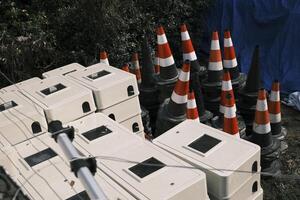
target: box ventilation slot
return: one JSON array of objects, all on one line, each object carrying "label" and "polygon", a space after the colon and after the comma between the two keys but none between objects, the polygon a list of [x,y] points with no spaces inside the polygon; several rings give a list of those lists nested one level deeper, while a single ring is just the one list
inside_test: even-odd
[{"label": "box ventilation slot", "polygon": [[41,90],[41,94],[42,93],[46,95],[49,95],[61,90],[67,87],[60,83],[58,84],[57,84],[48,88],[47,88],[43,90]]},{"label": "box ventilation slot", "polygon": [[205,134],[190,144],[188,146],[202,153],[206,153],[207,152],[219,143],[222,141],[220,140],[215,138]]},{"label": "box ventilation slot", "polygon": [[157,171],[165,166],[167,166],[166,165],[155,158],[153,157],[150,158],[128,169],[136,175],[141,178],[143,178]]}]

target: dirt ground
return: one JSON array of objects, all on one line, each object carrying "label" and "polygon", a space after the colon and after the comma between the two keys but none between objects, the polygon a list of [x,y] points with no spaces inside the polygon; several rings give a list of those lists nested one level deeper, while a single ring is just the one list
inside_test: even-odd
[{"label": "dirt ground", "polygon": [[281,157],[281,162],[282,166],[281,170],[283,175],[294,175],[298,176],[298,180],[287,179],[271,178],[266,179],[262,177],[262,185],[264,192],[264,200],[300,200],[300,178],[299,180],[300,174],[300,112],[288,107],[282,105],[282,119],[283,125],[288,129],[288,134],[286,140],[289,146],[287,150]]}]

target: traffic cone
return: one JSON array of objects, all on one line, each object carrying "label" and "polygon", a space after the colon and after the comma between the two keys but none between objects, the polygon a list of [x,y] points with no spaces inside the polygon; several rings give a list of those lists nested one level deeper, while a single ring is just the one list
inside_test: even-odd
[{"label": "traffic cone", "polygon": [[134,53],[132,56],[132,59],[133,71],[136,76],[136,78],[139,85],[141,82],[141,74],[139,62],[138,57],[138,53]]},{"label": "traffic cone", "polygon": [[123,65],[122,68],[123,71],[130,72],[129,68],[129,64],[127,63]]},{"label": "traffic cone", "polygon": [[210,53],[208,69],[207,73],[207,77],[203,82],[204,96],[205,104],[206,108],[212,112],[216,115],[218,114],[218,109],[220,101],[221,85],[222,76],[223,72],[223,68],[221,54],[219,42],[218,32],[214,31],[212,34],[211,46]]},{"label": "traffic cone", "polygon": [[216,31],[212,33],[212,37],[211,44],[209,61],[208,70],[208,82],[212,83],[213,82],[220,82],[222,79],[223,68],[222,61],[221,52],[220,48],[218,32]]},{"label": "traffic cone", "polygon": [[159,91],[159,99],[160,103],[163,103],[165,99],[169,98],[171,95],[175,84],[178,78],[178,73],[173,56],[166,37],[164,30],[162,26],[159,26],[156,31],[157,33],[157,47],[159,59],[160,72],[158,78],[157,83]]},{"label": "traffic cone", "polygon": [[158,52],[156,49],[155,54],[154,65],[155,69],[155,73],[158,74],[160,73],[160,69],[159,60]]},{"label": "traffic cone", "polygon": [[193,91],[191,91],[188,93],[187,110],[187,119],[196,120],[194,121],[199,121],[199,117],[198,113],[197,106],[195,99],[195,96]]},{"label": "traffic cone", "polygon": [[286,130],[281,124],[281,114],[280,95],[280,84],[278,80],[275,80],[272,85],[272,88],[269,99],[268,104],[269,111],[270,115],[270,119],[272,135],[281,140],[286,136]]},{"label": "traffic cone", "polygon": [[238,96],[239,98],[238,91],[245,86],[246,81],[247,77],[246,74],[242,73],[239,72],[238,63],[236,58],[234,46],[232,41],[230,31],[228,30],[224,32],[224,54],[223,63],[224,69],[226,69],[230,71],[230,75],[232,80],[232,84],[234,92],[236,99],[234,100],[238,101]]},{"label": "traffic cone", "polygon": [[156,125],[156,131],[154,136],[156,137],[162,134],[166,131],[170,129],[180,123],[186,119],[187,102],[188,96],[189,87],[190,69],[190,61],[185,61],[185,62],[179,75],[179,78],[175,86],[170,99],[166,99],[159,110]]},{"label": "traffic cone", "polygon": [[260,89],[258,93],[258,97],[256,106],[255,119],[253,125],[253,131],[251,140],[256,144],[260,146],[261,148],[261,161],[262,171],[267,172],[277,172],[279,169],[277,164],[275,169],[273,162],[279,158],[280,152],[279,153],[280,144],[278,140],[272,136],[271,132],[270,119],[267,102],[266,97],[266,92],[264,89]]},{"label": "traffic cone", "polygon": [[223,131],[230,134],[235,136],[240,137],[239,132],[238,122],[236,114],[236,108],[234,94],[231,82],[230,74],[227,70],[223,75],[222,87],[221,98],[220,109],[220,113],[223,113],[224,118],[223,123]]},{"label": "traffic cone", "polygon": [[105,52],[104,50],[100,52],[100,63],[103,63],[109,65],[108,57],[106,51]]},{"label": "traffic cone", "polygon": [[245,139],[249,139],[251,134],[252,134],[252,129],[256,108],[256,104],[258,95],[258,91],[260,87],[260,77],[259,56],[259,48],[260,47],[256,46],[253,54],[250,68],[247,77],[246,86],[241,89],[240,89],[238,93],[239,97],[238,106],[239,111],[243,118],[246,125],[246,129],[245,134],[240,135]]},{"label": "traffic cone", "polygon": [[141,69],[141,73],[142,81],[140,85],[139,86],[139,98],[141,105],[145,107],[149,112],[150,118],[150,125],[153,132],[155,129],[155,127],[158,109],[160,104],[158,100],[158,89],[156,85],[156,81],[155,76],[154,67],[152,58],[151,49],[148,42],[148,38],[147,35],[144,35],[141,48],[141,63],[143,67]]},{"label": "traffic cone", "polygon": [[157,29],[157,41],[158,47],[157,45],[158,51],[159,60],[160,70],[160,79],[165,80],[175,79],[178,77],[178,73],[176,68],[174,59],[166,37],[165,32],[162,26],[159,26]]},{"label": "traffic cone", "polygon": [[238,65],[235,53],[235,51],[231,37],[230,31],[228,30],[224,32],[224,57],[223,61],[224,69],[228,69],[230,73],[231,79],[234,80],[238,78],[239,78],[240,73],[239,72]]},{"label": "traffic cone", "polygon": [[191,62],[191,73],[198,72],[199,74],[200,70],[200,66],[198,61],[197,58],[194,48],[186,26],[187,25],[183,24],[180,27],[181,35],[181,39],[183,54],[183,60],[190,60]]}]

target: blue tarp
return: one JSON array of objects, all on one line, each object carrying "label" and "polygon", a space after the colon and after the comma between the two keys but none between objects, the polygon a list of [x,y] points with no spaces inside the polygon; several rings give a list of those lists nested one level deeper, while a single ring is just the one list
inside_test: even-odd
[{"label": "blue tarp", "polygon": [[[300,50],[298,49],[300,46],[300,0],[216,0],[216,5],[210,12],[209,16],[206,21],[207,24],[206,31],[210,36],[211,31],[217,30],[220,34],[220,42],[223,47],[223,30],[230,29],[241,71],[247,73],[251,62],[252,53],[256,44],[260,45],[260,65],[262,69],[262,82],[267,89],[270,89],[273,80],[278,79],[281,83],[281,88],[283,92],[290,93],[294,91],[300,91]],[[210,40],[206,38],[201,45],[202,50],[209,51]]]}]

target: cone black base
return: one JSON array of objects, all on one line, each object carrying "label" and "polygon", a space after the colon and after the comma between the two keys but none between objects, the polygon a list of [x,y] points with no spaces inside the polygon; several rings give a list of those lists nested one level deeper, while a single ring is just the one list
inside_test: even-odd
[{"label": "cone black base", "polygon": [[176,78],[168,80],[162,80],[158,78],[157,81],[157,86],[159,93],[158,100],[160,104],[164,102],[166,100],[164,99],[170,98],[171,95],[173,91],[175,85],[177,81],[178,77],[176,77]]},{"label": "cone black base", "polygon": [[152,134],[152,130],[150,124],[150,118],[149,111],[143,107],[141,107],[142,113],[141,112],[142,121],[144,129],[144,131],[147,135],[151,135]]},{"label": "cone black base", "polygon": [[153,133],[154,138],[155,138],[172,128],[185,120],[186,120],[186,114],[179,116],[175,117],[170,115],[167,109],[168,105],[170,99],[166,99],[159,109],[156,122],[156,129],[154,135]]},{"label": "cone black base", "polygon": [[281,165],[281,164],[279,160],[273,160],[275,161],[267,162],[262,162],[261,165],[262,168],[261,171],[270,175],[271,176],[263,176],[264,179],[266,179],[277,176],[281,174],[281,169],[280,171]]},{"label": "cone black base", "polygon": [[213,117],[213,113],[207,110],[205,110],[204,114],[203,114],[199,116],[200,122],[205,124],[210,121]]}]

